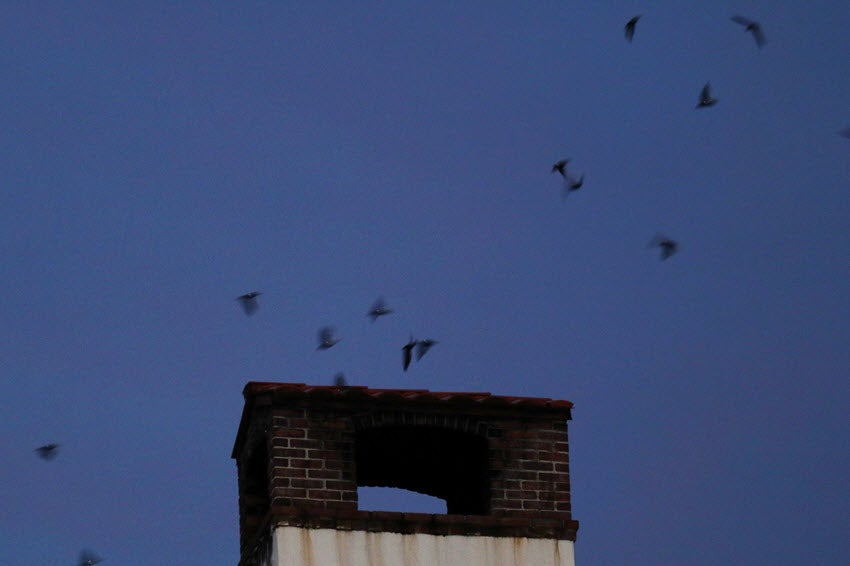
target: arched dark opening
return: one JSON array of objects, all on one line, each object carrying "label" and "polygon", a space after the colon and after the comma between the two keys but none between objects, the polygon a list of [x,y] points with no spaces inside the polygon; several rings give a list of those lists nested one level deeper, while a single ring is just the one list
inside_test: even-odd
[{"label": "arched dark opening", "polygon": [[445,500],[448,514],[482,515],[489,512],[488,456],[486,439],[474,434],[434,427],[412,426],[391,426],[364,430],[357,433],[355,448],[357,485],[401,488],[433,496]]}]

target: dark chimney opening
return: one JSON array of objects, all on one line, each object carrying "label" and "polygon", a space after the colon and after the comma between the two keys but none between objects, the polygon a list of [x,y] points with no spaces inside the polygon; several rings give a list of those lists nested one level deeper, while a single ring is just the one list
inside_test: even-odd
[{"label": "dark chimney opening", "polygon": [[472,433],[426,426],[388,426],[358,431],[355,441],[356,477],[358,486],[401,488],[446,500],[447,514],[474,515],[485,515],[489,513],[488,449],[486,438]]}]

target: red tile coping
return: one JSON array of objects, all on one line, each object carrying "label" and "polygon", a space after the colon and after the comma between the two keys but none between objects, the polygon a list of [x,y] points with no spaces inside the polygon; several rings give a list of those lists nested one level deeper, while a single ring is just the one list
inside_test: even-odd
[{"label": "red tile coping", "polygon": [[573,407],[573,403],[566,400],[555,400],[547,398],[512,396],[500,396],[485,392],[436,392],[423,389],[391,389],[371,388],[364,386],[339,386],[331,385],[323,386],[309,385],[301,383],[253,382],[247,382],[242,394],[248,399],[265,392],[273,392],[279,395],[298,397],[303,396],[326,396],[350,399],[370,399],[389,401],[394,399],[417,403],[432,403],[439,402],[491,406],[559,409],[567,411]]}]

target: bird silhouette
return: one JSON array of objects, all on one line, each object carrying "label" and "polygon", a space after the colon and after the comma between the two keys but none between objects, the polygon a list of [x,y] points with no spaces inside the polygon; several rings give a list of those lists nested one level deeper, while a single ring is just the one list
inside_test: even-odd
[{"label": "bird silhouette", "polygon": [[336,374],[334,380],[334,384],[336,387],[343,388],[347,386],[347,383],[344,374],[341,372]]},{"label": "bird silhouette", "polygon": [[320,329],[318,336],[319,342],[317,349],[324,350],[329,349],[342,339],[335,336],[335,329],[329,325]]},{"label": "bird silhouette", "polygon": [[718,100],[711,95],[711,89],[710,82],[707,82],[703,88],[700,95],[699,101],[696,108],[708,107],[714,105]]},{"label": "bird silhouette", "polygon": [[661,251],[660,258],[662,261],[667,259],[678,251],[679,243],[665,236],[658,234],[650,242],[649,247],[659,247]]},{"label": "bird silhouette", "polygon": [[552,173],[559,172],[562,177],[566,178],[567,174],[566,173],[566,166],[570,159],[562,159],[553,164],[551,171]]},{"label": "bird silhouette", "polygon": [[404,345],[402,349],[403,353],[403,370],[407,371],[411,362],[412,356],[412,352],[413,348],[417,345],[417,341],[411,336],[407,344]]},{"label": "bird silhouette", "polygon": [[367,314],[372,318],[372,322],[374,322],[381,316],[387,315],[395,312],[387,307],[383,297],[379,297],[375,302],[371,309]]},{"label": "bird silhouette", "polygon": [[625,28],[625,37],[627,41],[632,42],[634,36],[636,24],[641,17],[641,15],[637,15],[632,18],[626,23]]},{"label": "bird silhouette", "polygon": [[77,566],[92,566],[99,563],[104,560],[98,556],[90,550],[82,550],[79,561]]},{"label": "bird silhouette", "polygon": [[745,27],[745,31],[752,34],[758,48],[761,48],[766,43],[766,39],[762,31],[759,23],[744,17],[737,15],[731,17],[732,21]]},{"label": "bird silhouette", "polygon": [[263,293],[254,291],[245,294],[238,297],[236,300],[239,301],[246,315],[250,316],[255,313],[258,308],[258,304],[257,297]]},{"label": "bird silhouette", "polygon": [[568,177],[569,185],[570,190],[577,190],[582,187],[584,178],[584,173],[579,178]]},{"label": "bird silhouette", "polygon": [[568,175],[565,179],[563,186],[562,195],[563,198],[566,198],[571,192],[579,190],[583,185],[584,177],[584,173],[580,177],[576,178]]},{"label": "bird silhouette", "polygon": [[417,342],[417,346],[416,355],[417,361],[421,359],[430,349],[434,345],[438,343],[437,341],[430,339],[425,339]]},{"label": "bird silhouette", "polygon": [[47,461],[51,460],[57,456],[58,450],[59,445],[55,443],[51,443],[39,447],[35,449],[35,451],[39,457]]}]

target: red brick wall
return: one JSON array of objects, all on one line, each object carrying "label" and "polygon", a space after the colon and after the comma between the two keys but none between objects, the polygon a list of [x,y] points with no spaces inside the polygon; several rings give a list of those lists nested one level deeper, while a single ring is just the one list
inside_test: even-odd
[{"label": "red brick wall", "polygon": [[552,511],[570,513],[570,490],[567,421],[542,419],[528,420],[513,419],[500,421],[488,433],[490,443],[491,497],[491,509],[493,513],[525,511]]},{"label": "red brick wall", "polygon": [[[279,524],[395,532],[427,532],[435,534],[480,534],[574,539],[579,524],[571,518],[567,422],[568,410],[515,409],[510,407],[455,407],[448,403],[366,402],[341,398],[276,398],[269,392],[253,398],[250,413],[243,417],[244,431],[233,452],[239,468],[241,536],[244,557],[260,548],[271,524]],[[356,432],[384,427],[421,427],[454,430],[487,438],[487,455],[487,513],[477,515],[437,515],[357,511]],[[257,446],[264,447],[268,461],[266,467],[256,464]],[[262,498],[255,492],[263,483],[269,497]]]},{"label": "red brick wall", "polygon": [[[372,426],[385,426],[409,423],[416,426],[438,426],[463,430],[474,429],[486,434],[489,446],[490,498],[491,514],[497,515],[522,511],[554,511],[570,513],[568,437],[566,421],[547,419],[487,419],[441,414],[408,413],[394,411],[372,413]],[[268,436],[268,450],[271,458],[270,475],[271,501],[273,506],[296,507],[300,506],[357,509],[357,488],[354,455],[355,424],[351,414],[303,408],[275,408]]]},{"label": "red brick wall", "polygon": [[274,408],[269,439],[272,464],[270,476],[272,506],[342,508],[357,509],[357,487],[355,477],[354,444],[354,428],[350,416],[320,409],[290,408]]}]

